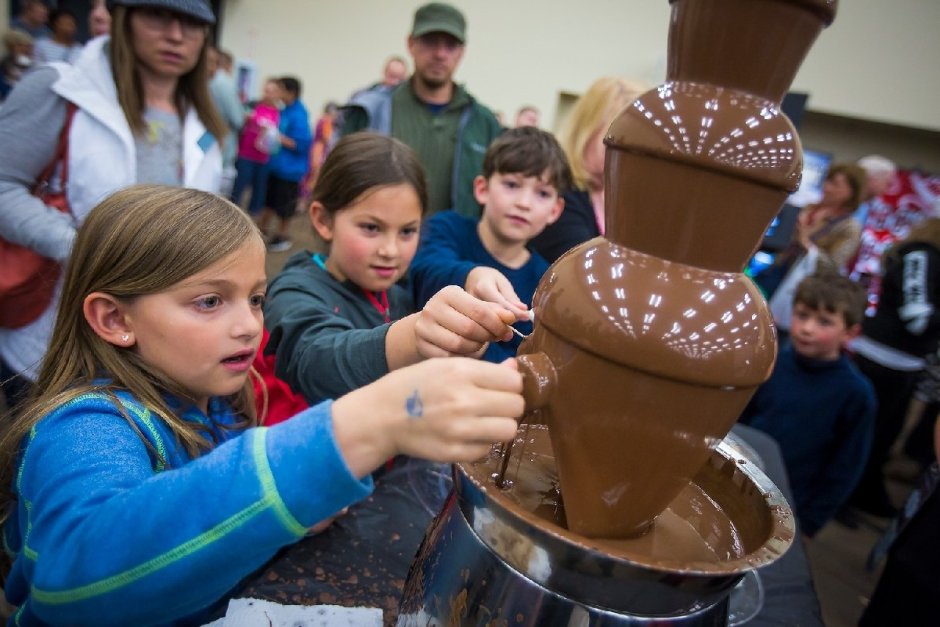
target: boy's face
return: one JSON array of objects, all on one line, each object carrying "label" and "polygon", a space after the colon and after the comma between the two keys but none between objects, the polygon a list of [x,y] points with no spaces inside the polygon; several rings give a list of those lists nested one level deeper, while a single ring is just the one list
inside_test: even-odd
[{"label": "boy's face", "polygon": [[506,243],[519,243],[523,245],[543,231],[546,226],[555,222],[559,217],[564,206],[564,202],[554,185],[548,182],[545,173],[542,177],[526,176],[516,173],[495,173],[488,180],[479,175],[474,181],[474,193],[477,200],[483,207],[481,223],[498,239]]},{"label": "boy's face", "polygon": [[831,361],[838,359],[844,345],[859,333],[861,325],[853,325],[850,329],[846,327],[845,319],[842,313],[813,309],[802,303],[796,303],[793,309],[790,336],[795,351],[802,356],[813,359]]}]

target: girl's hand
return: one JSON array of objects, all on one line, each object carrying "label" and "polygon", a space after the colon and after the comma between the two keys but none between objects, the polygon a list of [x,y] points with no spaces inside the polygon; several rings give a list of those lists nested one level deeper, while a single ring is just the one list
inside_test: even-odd
[{"label": "girl's hand", "polygon": [[523,414],[522,378],[513,359],[500,365],[459,358],[429,360],[391,373],[371,384],[342,397],[333,404],[333,426],[337,444],[350,470],[360,478],[397,453],[440,462],[472,461],[485,456],[493,444],[515,437],[518,417]]},{"label": "girl's hand", "polygon": [[519,298],[509,280],[500,272],[494,268],[483,266],[478,266],[469,273],[465,285],[465,290],[476,298],[499,305],[514,313],[519,321],[528,320],[528,307]]},{"label": "girl's hand", "polygon": [[457,286],[448,286],[433,296],[417,316],[414,329],[415,345],[419,356],[423,358],[455,356],[480,356],[489,342],[511,339],[512,333],[508,326],[517,320],[514,312],[499,305],[478,299]]},{"label": "girl's hand", "polygon": [[306,536],[312,536],[323,532],[338,518],[348,513],[348,507],[341,510],[335,514],[313,525],[307,532]]}]

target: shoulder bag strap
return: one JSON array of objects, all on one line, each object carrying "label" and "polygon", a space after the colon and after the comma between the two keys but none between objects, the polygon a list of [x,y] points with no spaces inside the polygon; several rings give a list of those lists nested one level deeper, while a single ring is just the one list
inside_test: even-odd
[{"label": "shoulder bag strap", "polygon": [[70,101],[66,101],[66,116],[61,130],[53,157],[36,178],[32,191],[34,195],[40,195],[48,186],[55,172],[56,166],[61,162],[60,181],[60,189],[64,191],[68,181],[68,169],[69,135],[72,122],[78,106]]}]

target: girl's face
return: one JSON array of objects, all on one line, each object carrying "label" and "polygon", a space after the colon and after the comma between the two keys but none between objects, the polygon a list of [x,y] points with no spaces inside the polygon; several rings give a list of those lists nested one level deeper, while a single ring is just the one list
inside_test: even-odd
[{"label": "girl's face", "polygon": [[371,190],[349,205],[330,216],[319,202],[314,202],[310,209],[313,226],[324,240],[330,243],[330,253],[326,263],[327,269],[334,278],[341,281],[349,280],[364,289],[376,292],[387,290],[404,275],[417,250],[421,213],[420,199],[414,188],[407,184],[398,184]]},{"label": "girl's face", "polygon": [[263,101],[272,105],[276,104],[281,98],[281,90],[279,84],[273,81],[268,81],[264,84],[262,96]]},{"label": "girl's face", "polygon": [[133,48],[142,72],[160,78],[179,78],[191,71],[197,65],[206,37],[206,27],[201,23],[185,15],[154,7],[141,7],[133,10],[130,15],[130,22]]},{"label": "girl's face", "polygon": [[852,188],[846,175],[842,173],[836,173],[824,181],[823,186],[823,196],[820,204],[831,206],[843,207],[852,197]]},{"label": "girl's face", "polygon": [[136,298],[125,308],[124,315],[133,347],[147,364],[159,370],[189,392],[202,410],[206,412],[209,398],[234,394],[242,388],[260,343],[263,324],[262,308],[266,287],[264,246],[260,239],[252,238],[236,251],[202,271],[162,292]]}]

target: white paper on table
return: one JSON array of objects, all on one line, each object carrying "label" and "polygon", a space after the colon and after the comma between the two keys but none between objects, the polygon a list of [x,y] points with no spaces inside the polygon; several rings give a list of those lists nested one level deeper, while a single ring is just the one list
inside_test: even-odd
[{"label": "white paper on table", "polygon": [[383,614],[381,609],[360,607],[353,608],[331,605],[316,605],[312,606],[288,605],[253,598],[230,599],[225,617],[203,627],[330,627],[337,626],[360,627],[383,627]]}]

